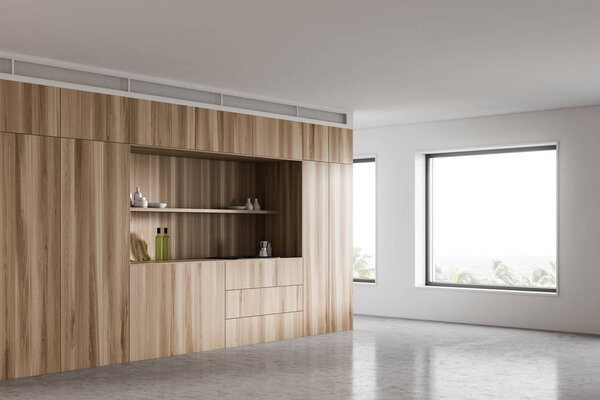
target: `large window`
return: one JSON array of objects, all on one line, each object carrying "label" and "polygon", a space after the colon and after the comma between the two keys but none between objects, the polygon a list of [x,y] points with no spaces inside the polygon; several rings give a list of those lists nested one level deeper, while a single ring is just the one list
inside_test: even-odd
[{"label": "large window", "polygon": [[437,286],[454,286],[555,292],[557,280],[557,153],[556,146],[541,146],[537,147],[482,151],[431,154],[426,156],[427,170],[427,230],[427,284]]},{"label": "large window", "polygon": [[375,158],[360,158],[354,160],[353,173],[353,225],[354,223],[353,243],[354,281],[371,283],[375,283],[376,265],[376,167]]}]

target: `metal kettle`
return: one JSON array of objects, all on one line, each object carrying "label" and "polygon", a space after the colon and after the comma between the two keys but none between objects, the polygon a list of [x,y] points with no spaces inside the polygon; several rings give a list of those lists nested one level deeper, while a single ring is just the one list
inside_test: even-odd
[{"label": "metal kettle", "polygon": [[258,257],[269,257],[268,246],[269,248],[269,242],[265,240],[259,242],[259,252]]}]

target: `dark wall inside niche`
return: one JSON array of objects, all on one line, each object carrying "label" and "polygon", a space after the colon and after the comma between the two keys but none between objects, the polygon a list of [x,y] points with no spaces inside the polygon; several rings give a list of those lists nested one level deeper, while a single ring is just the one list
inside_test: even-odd
[{"label": "dark wall inside niche", "polygon": [[224,257],[251,256],[255,255],[258,246],[257,221],[266,217],[261,215],[202,214],[148,213],[131,213],[131,231],[140,234],[148,243],[150,256],[154,260],[154,239],[157,227],[169,227],[171,259],[193,259],[209,257]]},{"label": "dark wall inside niche", "polygon": [[137,185],[149,202],[166,202],[170,208],[225,208],[231,205],[243,205],[248,197],[258,198],[263,210],[274,210],[280,213],[275,215],[196,214],[188,213],[131,213],[130,231],[140,235],[147,241],[150,255],[154,259],[154,239],[157,227],[168,227],[171,240],[171,259],[192,259],[210,257],[256,256],[258,251],[258,241],[265,239],[272,242],[275,257],[301,257],[301,205],[302,171],[301,162],[290,161],[256,162],[207,159],[132,153],[130,157],[130,191],[134,192]]},{"label": "dark wall inside niche", "polygon": [[270,215],[258,222],[260,227],[259,235],[272,243],[274,256],[285,257],[302,257],[302,163],[298,161],[279,161],[277,162],[261,163],[256,166],[256,188],[262,206],[266,209],[272,209],[280,212],[275,215]]},{"label": "dark wall inside niche", "polygon": [[170,208],[225,208],[231,205],[243,205],[248,197],[255,195],[255,163],[169,156],[152,155],[132,153],[130,161],[130,191],[135,192],[136,186],[140,186],[141,191],[148,201],[157,202],[166,202]]}]

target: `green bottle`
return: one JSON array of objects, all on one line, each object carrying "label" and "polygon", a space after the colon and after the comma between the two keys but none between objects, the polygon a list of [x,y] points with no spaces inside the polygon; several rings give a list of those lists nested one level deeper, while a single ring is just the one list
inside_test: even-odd
[{"label": "green bottle", "polygon": [[164,230],[164,234],[162,237],[162,260],[169,260],[170,258],[170,238],[168,234],[168,230],[165,226]]},{"label": "green bottle", "polygon": [[157,227],[157,234],[155,238],[155,260],[159,261],[164,259],[163,258],[163,239],[161,235],[161,229]]}]

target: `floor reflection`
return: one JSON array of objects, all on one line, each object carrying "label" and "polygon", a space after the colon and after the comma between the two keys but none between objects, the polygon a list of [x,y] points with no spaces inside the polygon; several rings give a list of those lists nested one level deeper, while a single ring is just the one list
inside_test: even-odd
[{"label": "floor reflection", "polygon": [[0,399],[6,399],[139,399],[247,399],[415,399],[419,400],[448,399],[589,399],[600,400],[600,337],[371,317],[356,317],[354,331],[303,338],[259,345],[205,352],[196,354],[10,381],[0,382]]}]

